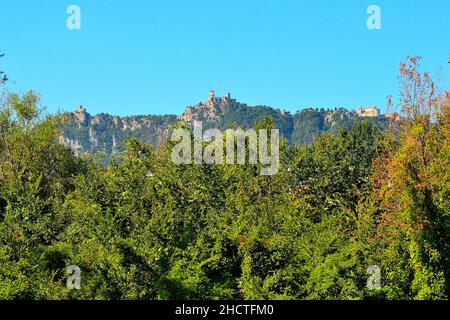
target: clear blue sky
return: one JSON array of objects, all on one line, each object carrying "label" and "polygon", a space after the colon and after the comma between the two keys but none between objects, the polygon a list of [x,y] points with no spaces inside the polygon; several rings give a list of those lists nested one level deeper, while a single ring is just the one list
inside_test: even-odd
[{"label": "clear blue sky", "polygon": [[[312,1],[290,0],[166,0],[162,1],[144,0],[0,0],[0,50],[7,55],[0,62],[0,69],[4,69],[14,82],[9,85],[11,89],[23,92],[29,89],[38,90],[48,111],[72,110],[82,103],[91,113],[106,112],[119,115],[181,113],[185,106],[206,99],[209,89],[213,88],[219,96],[229,92],[240,101],[253,105],[266,104],[293,112],[306,106],[355,108],[359,105],[377,105],[384,108],[386,95],[398,93],[397,75],[399,62],[407,55],[423,55],[423,67],[440,80],[448,89],[450,80],[450,66],[446,63],[450,49],[450,0],[372,0]],[[72,32],[66,28],[67,8],[71,3],[81,7],[82,30]],[[371,30],[366,29],[366,9],[371,3],[381,7],[382,30]]]}]

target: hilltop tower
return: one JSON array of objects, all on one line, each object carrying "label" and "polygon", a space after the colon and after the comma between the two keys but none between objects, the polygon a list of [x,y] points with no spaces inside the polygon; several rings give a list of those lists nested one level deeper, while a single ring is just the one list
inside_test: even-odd
[{"label": "hilltop tower", "polygon": [[210,90],[208,98],[209,103],[210,102],[214,102],[215,98],[215,94],[214,90]]},{"label": "hilltop tower", "polygon": [[88,121],[89,115],[84,107],[80,105],[75,112],[75,116],[79,123],[85,124]]}]

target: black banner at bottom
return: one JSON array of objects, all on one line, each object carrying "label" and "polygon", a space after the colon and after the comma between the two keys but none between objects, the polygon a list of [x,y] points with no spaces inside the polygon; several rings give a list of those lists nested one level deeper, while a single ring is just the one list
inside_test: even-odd
[{"label": "black banner at bottom", "polygon": [[85,319],[90,314],[102,315],[102,319],[106,317],[111,317],[115,319],[210,319],[309,319],[312,317],[343,316],[347,318],[385,317],[393,315],[400,311],[402,315],[410,314],[419,315],[430,315],[440,311],[448,311],[449,301],[313,301],[2,301],[0,305],[0,310],[4,315],[5,311],[16,316],[26,313],[34,317],[59,318],[59,319],[68,317]]}]

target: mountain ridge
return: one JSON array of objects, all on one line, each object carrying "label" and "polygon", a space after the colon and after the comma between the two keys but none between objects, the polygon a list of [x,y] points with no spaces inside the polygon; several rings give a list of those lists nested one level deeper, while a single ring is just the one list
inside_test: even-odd
[{"label": "mountain ridge", "polygon": [[[76,111],[66,113],[68,120],[63,127],[64,132],[59,141],[79,155],[85,152],[104,152],[108,155],[117,155],[122,149],[124,140],[131,136],[155,146],[165,141],[168,137],[172,126],[178,123],[190,123],[194,121],[202,121],[204,128],[218,128],[222,130],[232,127],[251,128],[255,121],[259,121],[265,117],[272,117],[275,127],[279,129],[282,136],[286,137],[291,144],[298,144],[311,143],[315,137],[327,132],[336,132],[341,128],[351,129],[355,121],[368,120],[382,129],[386,126],[387,120],[386,116],[378,113],[365,115],[361,107],[358,112],[343,108],[326,109],[310,108],[302,109],[293,114],[287,111],[263,105],[251,106],[233,99],[230,93],[221,97],[216,97],[215,92],[211,89],[207,100],[186,107],[182,115],[153,115],[119,116],[103,113],[92,115],[81,105]],[[366,108],[370,111],[377,108]]]}]

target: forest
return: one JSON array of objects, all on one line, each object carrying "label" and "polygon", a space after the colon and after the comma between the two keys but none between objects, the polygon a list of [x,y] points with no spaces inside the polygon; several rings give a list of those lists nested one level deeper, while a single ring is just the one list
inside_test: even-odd
[{"label": "forest", "polygon": [[[285,300],[316,299],[335,300],[360,299],[399,300],[449,299],[450,291],[450,91],[441,90],[420,66],[420,58],[408,57],[399,67],[399,102],[388,99],[389,108],[398,110],[401,117],[388,123],[384,131],[369,121],[360,121],[349,127],[323,134],[309,143],[293,144],[284,139],[280,145],[280,169],[275,176],[260,176],[260,165],[175,165],[170,158],[172,144],[167,142],[155,147],[135,138],[128,139],[122,152],[105,164],[97,153],[78,156],[58,141],[67,120],[64,114],[49,114],[42,108],[38,94],[33,91],[21,94],[4,91],[0,112],[0,299],[71,300],[75,299],[128,300],[216,299]],[[81,269],[81,285],[77,291],[67,287],[67,267],[76,265]],[[381,272],[379,289],[367,288],[369,266],[378,266]],[[274,121],[269,116],[254,124],[260,128],[274,128]],[[2,83],[8,80],[1,72]]]}]

